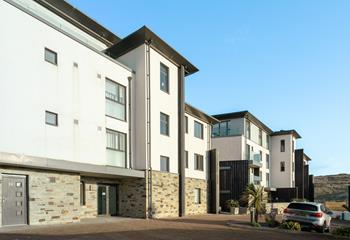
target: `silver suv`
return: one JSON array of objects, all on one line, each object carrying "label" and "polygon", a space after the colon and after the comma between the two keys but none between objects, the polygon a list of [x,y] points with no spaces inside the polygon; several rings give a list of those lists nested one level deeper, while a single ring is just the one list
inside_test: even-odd
[{"label": "silver suv", "polygon": [[331,221],[331,217],[323,204],[319,203],[309,202],[291,202],[288,206],[284,211],[283,216],[283,221],[292,221],[300,223],[302,228],[306,228],[313,229],[321,233],[330,231]]}]

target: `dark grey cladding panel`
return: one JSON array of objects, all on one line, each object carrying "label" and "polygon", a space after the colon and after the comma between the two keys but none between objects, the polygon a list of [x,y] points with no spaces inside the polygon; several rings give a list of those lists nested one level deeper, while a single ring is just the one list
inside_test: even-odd
[{"label": "dark grey cladding panel", "polygon": [[90,164],[61,160],[35,157],[15,154],[4,153],[0,153],[0,165],[7,166],[12,166],[25,168],[40,169],[78,173],[82,175],[89,176],[101,177],[114,178],[131,177],[136,178],[145,178],[145,172],[140,170],[121,168],[109,166],[98,165]]}]

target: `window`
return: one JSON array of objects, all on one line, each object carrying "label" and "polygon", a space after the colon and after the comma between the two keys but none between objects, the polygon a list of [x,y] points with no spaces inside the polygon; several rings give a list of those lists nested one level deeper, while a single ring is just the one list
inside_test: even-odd
[{"label": "window", "polygon": [[286,141],[285,140],[281,140],[281,152],[285,152],[286,150]]},{"label": "window", "polygon": [[188,163],[188,151],[185,151],[185,168],[188,168],[189,164]]},{"label": "window", "polygon": [[194,166],[195,164],[194,169],[197,170],[202,171],[204,170],[203,163],[203,156],[198,154],[194,154],[194,161],[195,159]]},{"label": "window", "polygon": [[270,178],[269,173],[266,173],[266,187],[269,187],[270,185]]},{"label": "window", "polygon": [[201,189],[199,188],[195,188],[194,191],[194,200],[195,204],[201,204]]},{"label": "window", "polygon": [[263,134],[261,129],[259,129],[259,145],[262,146],[262,136]]},{"label": "window", "polygon": [[295,149],[295,143],[293,139],[292,141],[292,153],[294,153]]},{"label": "window", "polygon": [[164,156],[160,156],[160,171],[169,172],[169,157]]},{"label": "window", "polygon": [[169,116],[163,113],[160,113],[160,133],[163,135],[169,136]]},{"label": "window", "polygon": [[126,167],[126,134],[118,132],[111,130],[107,130],[106,133],[106,139],[107,147],[106,145],[107,153],[107,164],[114,166],[121,167]]},{"label": "window", "polygon": [[285,162],[283,161],[281,162],[280,163],[280,171],[283,172],[285,171]]},{"label": "window", "polygon": [[267,149],[270,149],[270,139],[269,135],[266,135],[266,141]]},{"label": "window", "polygon": [[246,136],[249,140],[251,137],[251,124],[247,119],[246,121]]},{"label": "window", "polygon": [[251,156],[250,152],[251,154],[251,149],[249,144],[246,144],[246,160],[250,160],[250,154]]},{"label": "window", "polygon": [[85,206],[86,205],[86,201],[85,188],[85,182],[81,181],[80,184],[80,204],[81,206]]},{"label": "window", "polygon": [[165,92],[168,93],[169,93],[169,68],[163,64],[161,62],[160,67],[160,89]]},{"label": "window", "polygon": [[125,121],[126,119],[126,88],[123,86],[112,81],[108,79],[106,79],[105,89],[106,107],[106,115],[117,119]]},{"label": "window", "polygon": [[263,155],[262,151],[259,151],[259,161],[262,161]]},{"label": "window", "polygon": [[266,154],[266,168],[269,169],[270,167],[270,159],[269,154]]},{"label": "window", "polygon": [[203,139],[203,124],[200,123],[196,121],[194,121],[194,135],[195,137]]},{"label": "window", "polygon": [[57,65],[57,53],[47,48],[45,48],[45,61],[46,61],[55,65]]},{"label": "window", "polygon": [[58,117],[57,113],[53,113],[53,112],[46,111],[45,114],[45,123],[49,125],[56,126],[58,126]]},{"label": "window", "polygon": [[185,133],[188,133],[188,118],[189,117],[185,116]]}]

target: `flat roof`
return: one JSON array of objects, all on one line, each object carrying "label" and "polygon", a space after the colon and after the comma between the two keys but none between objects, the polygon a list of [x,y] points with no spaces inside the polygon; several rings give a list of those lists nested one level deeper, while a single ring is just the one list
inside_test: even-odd
[{"label": "flat roof", "polygon": [[185,112],[207,123],[211,124],[215,124],[220,122],[219,120],[211,116],[196,108],[187,103],[185,103]]},{"label": "flat roof", "polygon": [[220,121],[234,119],[245,118],[257,125],[259,127],[263,129],[269,134],[273,133],[274,132],[256,117],[248,111],[246,110],[244,111],[234,112],[221,114],[213,115],[211,115],[215,118],[219,119]]},{"label": "flat roof", "polygon": [[66,1],[60,0],[33,0],[44,7],[67,21],[76,27],[80,29],[91,36],[102,42],[108,46],[110,46],[121,40],[120,38],[103,26],[93,19],[89,17],[85,14],[70,4]]},{"label": "flat roof", "polygon": [[112,46],[105,50],[105,53],[109,55],[114,58],[117,58],[138,47],[143,44],[148,43],[153,46],[168,58],[169,60],[174,62],[179,65],[183,65],[185,68],[185,74],[189,75],[198,71],[198,69],[191,63],[181,55],[174,49],[148,28],[144,26],[139,29],[116,43]]},{"label": "flat roof", "polygon": [[271,136],[286,135],[293,135],[295,138],[300,139],[301,137],[297,131],[293,129],[291,130],[284,130],[276,131],[271,134]]}]

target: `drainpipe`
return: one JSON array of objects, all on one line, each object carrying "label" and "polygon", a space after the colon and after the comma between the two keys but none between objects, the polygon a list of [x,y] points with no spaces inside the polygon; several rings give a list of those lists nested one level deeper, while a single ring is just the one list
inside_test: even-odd
[{"label": "drainpipe", "polygon": [[130,75],[128,78],[128,126],[129,142],[128,140],[129,148],[129,168],[133,169],[134,168],[132,158],[132,128],[131,109],[131,104],[132,82],[132,78]]},{"label": "drainpipe", "polygon": [[153,213],[152,204],[152,176],[151,155],[151,95],[150,80],[151,76],[150,71],[150,46],[152,41],[150,40],[149,40],[145,42],[146,46],[146,95],[147,93],[146,100],[146,117],[147,125],[146,129],[147,135],[147,165],[148,193],[148,207],[147,218],[152,218],[152,211]]},{"label": "drainpipe", "polygon": [[184,119],[185,103],[184,99],[185,93],[184,88],[185,68],[181,64],[178,71],[178,159],[179,181],[179,217],[185,216],[185,136]]}]

